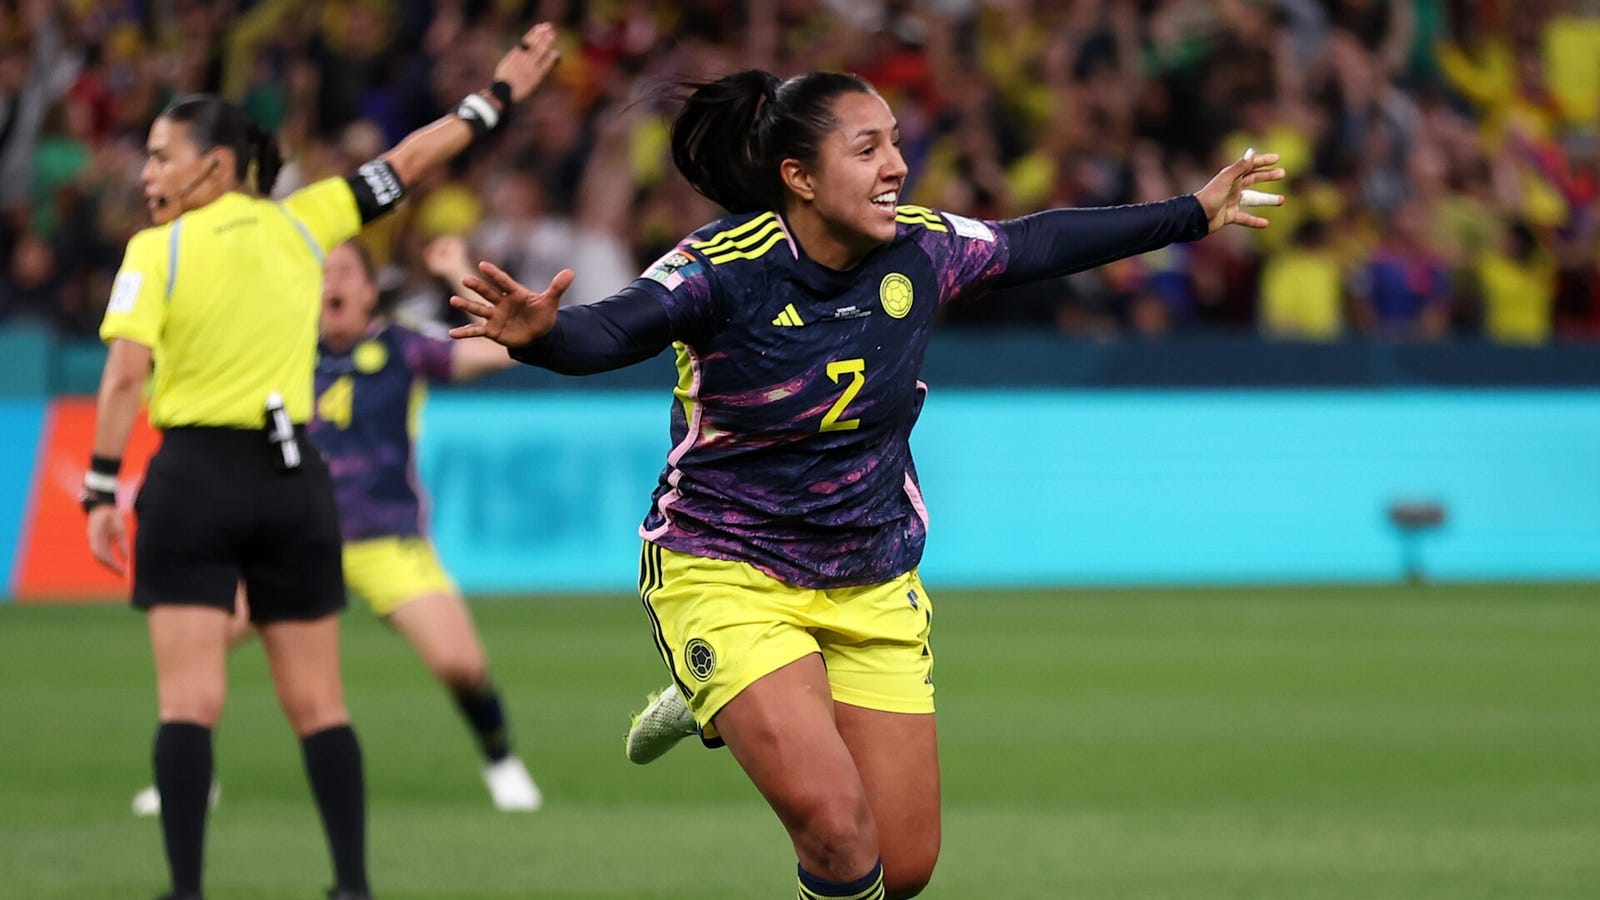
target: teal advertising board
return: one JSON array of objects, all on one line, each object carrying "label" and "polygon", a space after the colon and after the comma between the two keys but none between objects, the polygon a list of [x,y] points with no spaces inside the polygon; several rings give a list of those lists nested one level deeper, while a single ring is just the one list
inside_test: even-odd
[{"label": "teal advertising board", "polygon": [[[923,577],[946,586],[1366,582],[1399,579],[1407,572],[1406,546],[1386,513],[1396,501],[1438,504],[1444,524],[1414,538],[1411,560],[1426,577],[1441,580],[1600,580],[1600,393],[1591,390],[1173,391],[934,391],[912,440],[932,523]],[[467,591],[516,593],[542,590],[631,591],[636,581],[637,529],[668,448],[669,393],[560,391],[539,393],[447,392],[434,396],[426,414],[420,472],[433,493],[434,533],[444,557]]]}]

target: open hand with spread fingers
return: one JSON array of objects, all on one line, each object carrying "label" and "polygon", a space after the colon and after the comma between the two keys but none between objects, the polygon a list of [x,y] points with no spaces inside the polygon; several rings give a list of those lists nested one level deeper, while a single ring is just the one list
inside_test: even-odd
[{"label": "open hand with spread fingers", "polygon": [[537,292],[522,285],[493,263],[483,261],[477,266],[483,277],[467,276],[461,283],[477,297],[455,295],[450,298],[452,307],[484,320],[450,329],[451,338],[486,337],[506,347],[520,347],[540,337],[553,329],[562,296],[571,284],[575,275],[571,269],[564,269],[554,277],[545,291]]},{"label": "open hand with spread fingers", "polygon": [[531,28],[523,35],[518,44],[504,55],[494,69],[494,80],[505,82],[510,87],[512,103],[520,103],[536,88],[559,59],[560,54],[556,47],[556,31],[549,23],[541,23]]},{"label": "open hand with spread fingers", "polygon": [[1258,184],[1281,181],[1286,175],[1285,170],[1276,166],[1280,157],[1274,153],[1256,154],[1248,149],[1239,159],[1223,169],[1194,195],[1207,213],[1209,232],[1213,233],[1230,223],[1253,228],[1265,228],[1270,224],[1269,220],[1245,211],[1247,207],[1283,205],[1283,196],[1249,189]]}]

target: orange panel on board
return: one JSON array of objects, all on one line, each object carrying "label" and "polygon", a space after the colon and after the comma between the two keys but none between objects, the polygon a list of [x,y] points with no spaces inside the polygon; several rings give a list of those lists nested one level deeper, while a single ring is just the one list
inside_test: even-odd
[{"label": "orange panel on board", "polygon": [[[132,582],[99,564],[88,551],[84,514],[78,501],[93,440],[95,417],[94,398],[59,398],[51,403],[44,429],[40,462],[36,471],[30,520],[23,531],[14,582],[15,597],[20,603],[125,600],[129,595]],[[160,444],[160,433],[149,426],[141,411],[125,451],[117,505],[128,516],[130,549],[133,535],[132,506],[149,459]]]}]

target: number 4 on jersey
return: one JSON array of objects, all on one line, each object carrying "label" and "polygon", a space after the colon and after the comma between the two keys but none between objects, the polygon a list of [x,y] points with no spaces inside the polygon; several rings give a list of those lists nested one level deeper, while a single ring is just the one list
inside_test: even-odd
[{"label": "number 4 on jersey", "polygon": [[354,379],[347,374],[336,379],[321,395],[317,401],[317,417],[341,430],[348,429],[352,416]]}]

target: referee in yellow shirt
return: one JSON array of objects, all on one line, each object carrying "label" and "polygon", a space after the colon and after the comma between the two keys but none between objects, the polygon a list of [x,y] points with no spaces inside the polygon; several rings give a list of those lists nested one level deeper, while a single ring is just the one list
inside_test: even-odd
[{"label": "referee in yellow shirt", "polygon": [[212,770],[212,730],[224,705],[228,627],[238,582],[245,586],[282,706],[297,736],[333,857],[336,900],[366,899],[365,797],[360,750],[345,707],[339,667],[337,613],[345,605],[340,534],[327,468],[303,435],[312,411],[313,370],[325,253],[395,206],[417,178],[491,132],[506,109],[532,92],[556,60],[553,29],[540,24],[497,63],[493,84],[348,177],[319,181],[276,203],[265,199],[282,164],[274,141],[254,127],[237,107],[210,95],[175,100],[152,124],[141,181],[155,225],[130,239],[99,334],[110,346],[98,396],[95,442],[84,493],[90,549],[101,562],[121,573],[129,562],[126,525],[114,502],[120,458],[152,370],[149,418],[165,435],[134,506],[140,522],[134,554],[133,604],[146,612],[156,669],[160,719],[153,754],[173,900],[200,898],[204,829]]}]

